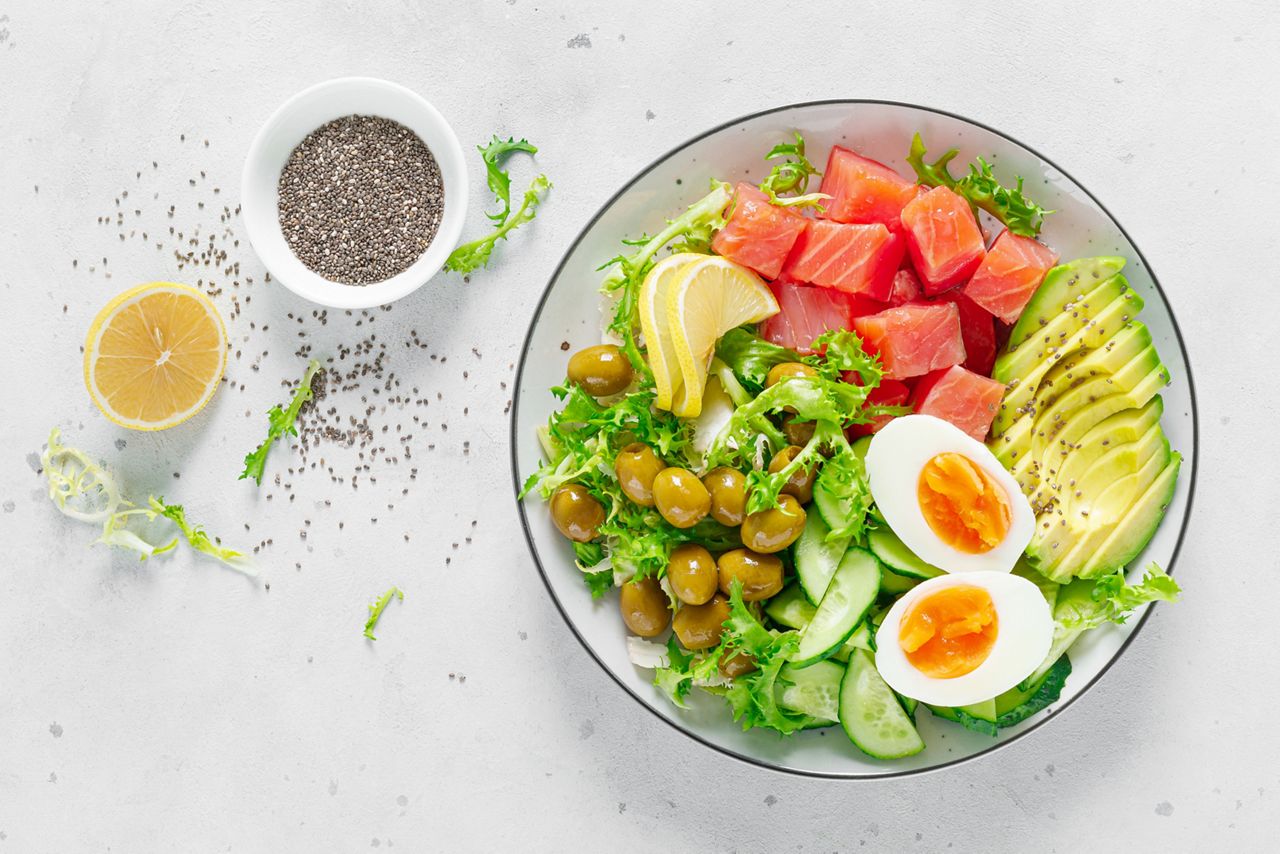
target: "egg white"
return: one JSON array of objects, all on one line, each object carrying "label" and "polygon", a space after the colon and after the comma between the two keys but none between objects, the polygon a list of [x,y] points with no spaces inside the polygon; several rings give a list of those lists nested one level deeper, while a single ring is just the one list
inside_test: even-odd
[{"label": "egg white", "polygon": [[[876,667],[886,683],[900,694],[929,704],[941,706],[963,706],[988,700],[1012,688],[1029,675],[1042,663],[1051,648],[1054,624],[1048,604],[1038,586],[1023,577],[1000,572],[983,571],[956,575],[945,575],[926,580],[903,595],[890,609],[876,635]],[[941,589],[955,586],[975,586],[984,589],[991,597],[997,620],[996,638],[987,658],[971,672],[954,678],[940,679],[923,674],[909,662],[899,643],[901,620],[916,601]]]},{"label": "egg white", "polygon": [[[1010,571],[1024,551],[1034,533],[1035,515],[1016,481],[985,446],[948,422],[929,415],[916,414],[895,418],[875,434],[870,444],[865,462],[872,495],[885,521],[902,542],[924,561],[948,572]],[[960,453],[979,467],[1005,491],[1011,510],[1011,524],[1005,539],[990,551],[978,554],[962,552],[940,539],[930,526],[919,505],[918,486],[921,471],[932,458],[942,453]]]}]

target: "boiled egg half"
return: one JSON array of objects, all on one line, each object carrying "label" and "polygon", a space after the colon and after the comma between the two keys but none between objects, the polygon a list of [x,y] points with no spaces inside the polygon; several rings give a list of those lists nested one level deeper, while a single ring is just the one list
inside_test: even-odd
[{"label": "boiled egg half", "polygon": [[1041,664],[1050,650],[1054,626],[1049,606],[1038,586],[1023,577],[1003,572],[983,571],[931,578],[908,591],[891,607],[876,635],[876,667],[888,685],[902,695],[937,706],[963,706],[988,700],[1014,687]]},{"label": "boiled egg half", "polygon": [[886,523],[908,548],[926,562],[951,573],[979,571],[1009,572],[1031,540],[1036,517],[1017,483],[985,446],[948,422],[932,416],[916,414],[895,418],[873,436],[865,460],[871,493]]}]

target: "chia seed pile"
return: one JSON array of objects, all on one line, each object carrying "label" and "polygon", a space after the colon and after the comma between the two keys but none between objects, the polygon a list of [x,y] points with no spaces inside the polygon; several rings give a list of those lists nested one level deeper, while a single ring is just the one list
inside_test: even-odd
[{"label": "chia seed pile", "polygon": [[286,241],[294,254],[311,270],[329,280],[348,285],[365,285],[386,280],[406,270],[425,252],[438,231],[444,207],[444,188],[439,166],[432,152],[413,131],[394,121],[379,117],[352,115],[333,120],[312,132],[294,149],[283,168],[278,184],[278,216]]}]

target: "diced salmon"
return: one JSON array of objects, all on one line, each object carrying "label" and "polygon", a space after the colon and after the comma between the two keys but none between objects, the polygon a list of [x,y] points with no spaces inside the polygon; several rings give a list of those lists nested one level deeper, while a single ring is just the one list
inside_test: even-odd
[{"label": "diced salmon", "polygon": [[964,294],[1008,325],[1015,323],[1025,306],[1048,272],[1058,261],[1058,253],[1031,238],[1013,234],[1007,230],[998,236],[974,274],[964,288]]},{"label": "diced salmon", "polygon": [[900,226],[900,215],[903,208],[916,194],[916,185],[889,167],[840,146],[834,146],[831,151],[821,185],[820,191],[833,197],[823,203],[825,218],[842,223],[881,223],[896,231]]},{"label": "diced salmon", "polygon": [[892,288],[894,276],[905,254],[905,241],[882,224],[845,224],[822,220],[811,220],[795,244],[784,268],[785,274],[797,280],[853,293],[859,293],[882,302],[887,301]]},{"label": "diced salmon", "polygon": [[777,277],[793,246],[805,227],[807,219],[793,210],[771,204],[766,194],[750,184],[739,183],[736,188],[729,219],[712,240],[712,249],[720,255],[749,268],[770,279]]},{"label": "diced salmon", "polygon": [[868,351],[879,353],[887,378],[899,380],[917,376],[963,362],[965,357],[959,311],[954,304],[948,302],[929,305],[912,304],[891,308],[873,315],[855,318],[854,327]]},{"label": "diced salmon", "polygon": [[811,287],[779,279],[769,285],[779,304],[779,312],[761,324],[760,335],[773,343],[807,354],[813,352],[812,343],[826,331],[852,328],[853,318],[876,305],[858,295],[849,294],[829,288]]},{"label": "diced salmon", "polygon": [[901,305],[921,298],[923,291],[918,278],[912,270],[904,268],[896,271],[888,301],[890,306]]},{"label": "diced salmon", "polygon": [[933,416],[948,421],[979,441],[985,441],[1004,394],[1006,385],[966,369],[959,365],[928,374],[918,382],[912,397],[915,412]]},{"label": "diced salmon", "polygon": [[937,187],[910,201],[903,209],[901,219],[915,271],[923,284],[926,295],[935,295],[968,279],[981,263],[985,254],[984,238],[969,204],[960,196],[946,187]]},{"label": "diced salmon", "polygon": [[966,354],[963,366],[969,370],[984,376],[990,376],[997,352],[995,320],[986,310],[970,299],[960,289],[953,289],[931,300],[919,300],[923,304],[937,304],[945,301],[955,304],[959,312],[962,336]]}]

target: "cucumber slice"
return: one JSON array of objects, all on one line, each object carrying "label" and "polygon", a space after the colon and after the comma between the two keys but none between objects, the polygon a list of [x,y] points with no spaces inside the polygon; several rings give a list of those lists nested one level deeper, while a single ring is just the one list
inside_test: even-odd
[{"label": "cucumber slice", "polygon": [[915,718],[915,714],[918,707],[919,703],[916,699],[895,693],[904,710],[914,724]]},{"label": "cucumber slice", "polygon": [[922,752],[925,745],[897,698],[876,670],[870,654],[859,649],[852,655],[840,688],[839,720],[850,740],[865,753],[878,759],[896,759]]},{"label": "cucumber slice", "polygon": [[865,461],[873,436],[863,436],[855,440],[851,445],[851,450],[858,458]]},{"label": "cucumber slice", "polygon": [[1032,716],[1058,700],[1072,668],[1069,658],[1064,653],[1037,683],[1027,690],[1016,687],[995,698],[996,725],[1001,728],[1010,727]]},{"label": "cucumber slice", "polygon": [[798,646],[792,657],[792,664],[798,668],[823,660],[835,652],[849,639],[875,602],[881,580],[881,565],[869,551],[851,546],[844,555],[812,619],[801,634]]},{"label": "cucumber slice", "polygon": [[871,652],[875,651],[874,635],[867,620],[863,620],[846,642],[836,652],[832,654],[831,659],[845,664],[854,650],[861,649]]},{"label": "cucumber slice", "polygon": [[799,584],[793,582],[769,600],[765,606],[765,612],[774,622],[791,629],[802,629],[810,622],[816,611],[815,606],[808,602]]},{"label": "cucumber slice", "polygon": [[813,488],[812,503],[828,527],[832,529],[846,525],[853,512],[851,501],[847,498],[836,495],[831,489],[828,481],[823,479],[820,472]]},{"label": "cucumber slice", "polygon": [[806,668],[796,668],[785,664],[780,672],[780,679],[790,684],[783,685],[779,700],[782,705],[792,710],[832,723],[838,720],[840,684],[845,674],[845,667],[829,661],[823,661]]},{"label": "cucumber slice", "polygon": [[886,568],[881,578],[881,591],[887,595],[896,597],[904,593],[920,583],[921,579],[903,576]]},{"label": "cucumber slice", "polygon": [[809,512],[806,517],[805,527],[794,547],[794,560],[800,586],[808,600],[815,606],[819,603],[849,544],[849,538],[840,538],[834,541],[827,540],[831,530],[819,513]]},{"label": "cucumber slice", "polygon": [[868,547],[887,568],[898,575],[920,579],[926,579],[942,575],[944,571],[927,563],[914,554],[887,526],[871,530],[868,534]]}]

